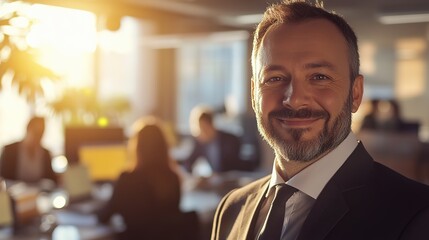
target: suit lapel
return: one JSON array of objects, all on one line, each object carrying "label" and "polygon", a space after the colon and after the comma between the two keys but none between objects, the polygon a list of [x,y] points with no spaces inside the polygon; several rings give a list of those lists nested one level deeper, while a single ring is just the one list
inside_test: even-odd
[{"label": "suit lapel", "polygon": [[324,190],[324,194],[317,199],[302,228],[298,239],[323,239],[348,211],[349,209],[347,204],[344,199],[340,190],[334,186],[330,185],[327,185]]},{"label": "suit lapel", "polygon": [[298,238],[299,240],[308,239],[324,239],[328,234],[343,217],[350,210],[344,196],[345,193],[361,189],[367,184],[370,177],[368,174],[364,174],[372,171],[372,165],[373,161],[369,154],[366,151],[360,142],[358,146],[339,170],[334,175],[324,188],[316,200],[313,207],[304,223]]},{"label": "suit lapel", "polygon": [[259,210],[263,197],[267,190],[268,189],[269,181],[268,181],[261,187],[261,191],[259,191],[250,195],[249,196],[244,206],[244,213],[242,217],[242,222],[239,233],[240,239],[251,239],[253,238],[252,234],[254,230],[255,227],[254,227],[256,220],[258,216]]}]

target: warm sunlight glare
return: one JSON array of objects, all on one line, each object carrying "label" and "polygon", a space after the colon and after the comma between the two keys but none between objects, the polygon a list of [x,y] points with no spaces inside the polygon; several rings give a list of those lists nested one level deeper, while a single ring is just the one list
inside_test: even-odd
[{"label": "warm sunlight glare", "polygon": [[69,53],[82,52],[94,52],[96,44],[96,18],[94,14],[88,12],[58,7],[47,6],[36,4],[29,9],[32,18],[37,19],[27,39],[30,46],[40,48],[54,49]]},{"label": "warm sunlight glare", "polygon": [[39,61],[44,65],[51,69],[63,78],[70,86],[84,86],[93,81],[82,73],[86,73],[86,69],[76,70],[82,66],[92,70],[92,57],[95,52],[97,41],[96,16],[92,13],[84,11],[36,4],[28,8],[28,14],[32,20],[34,18],[34,23],[27,37],[27,41],[30,46],[38,50],[39,54]]}]

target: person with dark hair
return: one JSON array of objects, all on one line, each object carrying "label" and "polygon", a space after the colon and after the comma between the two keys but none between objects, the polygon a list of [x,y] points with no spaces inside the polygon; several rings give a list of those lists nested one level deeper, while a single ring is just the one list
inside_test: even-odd
[{"label": "person with dark hair", "polygon": [[194,145],[190,154],[184,162],[185,169],[191,172],[195,163],[199,157],[204,157],[210,165],[213,172],[218,173],[234,170],[241,170],[245,167],[240,158],[240,150],[241,144],[239,136],[217,129],[214,124],[214,116],[212,110],[205,106],[200,105],[193,108],[191,113],[190,120],[191,133],[192,133]]},{"label": "person with dark hair", "polygon": [[371,99],[371,111],[363,118],[362,123],[360,130],[380,131],[391,132],[415,132],[417,135],[419,128],[420,123],[406,121],[402,118],[399,103],[394,99]]},{"label": "person with dark hair", "polygon": [[371,99],[370,102],[370,108],[369,112],[365,115],[362,121],[362,123],[360,127],[360,130],[373,130],[377,129],[377,116],[379,113],[378,104],[380,100],[378,99]]},{"label": "person with dark hair", "polygon": [[125,239],[129,240],[138,239],[187,239],[178,230],[183,231],[182,227],[186,224],[180,219],[182,215],[179,207],[181,196],[181,181],[174,162],[169,155],[169,147],[161,127],[160,121],[153,117],[145,117],[137,120],[133,127],[133,135],[130,139],[129,144],[130,154],[135,160],[135,167],[130,171],[123,172],[115,184],[111,198],[103,208],[97,214],[99,221],[103,223],[108,223],[114,214],[118,214],[122,217],[126,227],[125,231],[117,235],[119,239]]},{"label": "person with dark hair", "polygon": [[41,117],[32,117],[27,124],[26,134],[23,140],[4,146],[0,159],[0,176],[6,179],[21,181],[29,183],[37,183],[44,179],[52,180],[55,183],[57,183],[57,174],[53,171],[51,163],[51,155],[49,151],[40,144],[45,130],[45,119]]},{"label": "person with dark hair", "polygon": [[302,240],[327,239],[427,239],[429,235],[429,187],[411,180],[374,161],[351,130],[352,113],[357,111],[362,101],[364,77],[359,73],[359,59],[357,39],[353,30],[342,17],[324,9],[320,0],[315,4],[294,0],[286,0],[268,7],[254,34],[252,61],[253,77],[251,83],[252,106],[256,115],[258,128],[262,136],[275,152],[272,174],[228,193],[219,204],[214,219],[211,240],[238,239],[298,239]]}]

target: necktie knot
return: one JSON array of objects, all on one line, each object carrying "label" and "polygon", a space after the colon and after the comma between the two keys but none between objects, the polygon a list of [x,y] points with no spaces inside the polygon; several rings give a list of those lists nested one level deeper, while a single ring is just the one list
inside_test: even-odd
[{"label": "necktie knot", "polygon": [[[275,185],[275,194],[274,199],[276,199],[283,200],[284,203],[298,190],[292,186],[285,184],[279,184]],[[273,201],[274,203],[274,200]]]}]

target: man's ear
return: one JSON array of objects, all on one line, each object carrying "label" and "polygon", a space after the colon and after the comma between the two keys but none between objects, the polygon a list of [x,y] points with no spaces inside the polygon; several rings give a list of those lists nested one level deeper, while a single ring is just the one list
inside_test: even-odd
[{"label": "man's ear", "polygon": [[353,99],[352,106],[352,111],[353,113],[357,112],[358,109],[362,101],[363,95],[363,89],[364,79],[363,75],[361,75],[359,74],[355,79],[352,88]]}]

